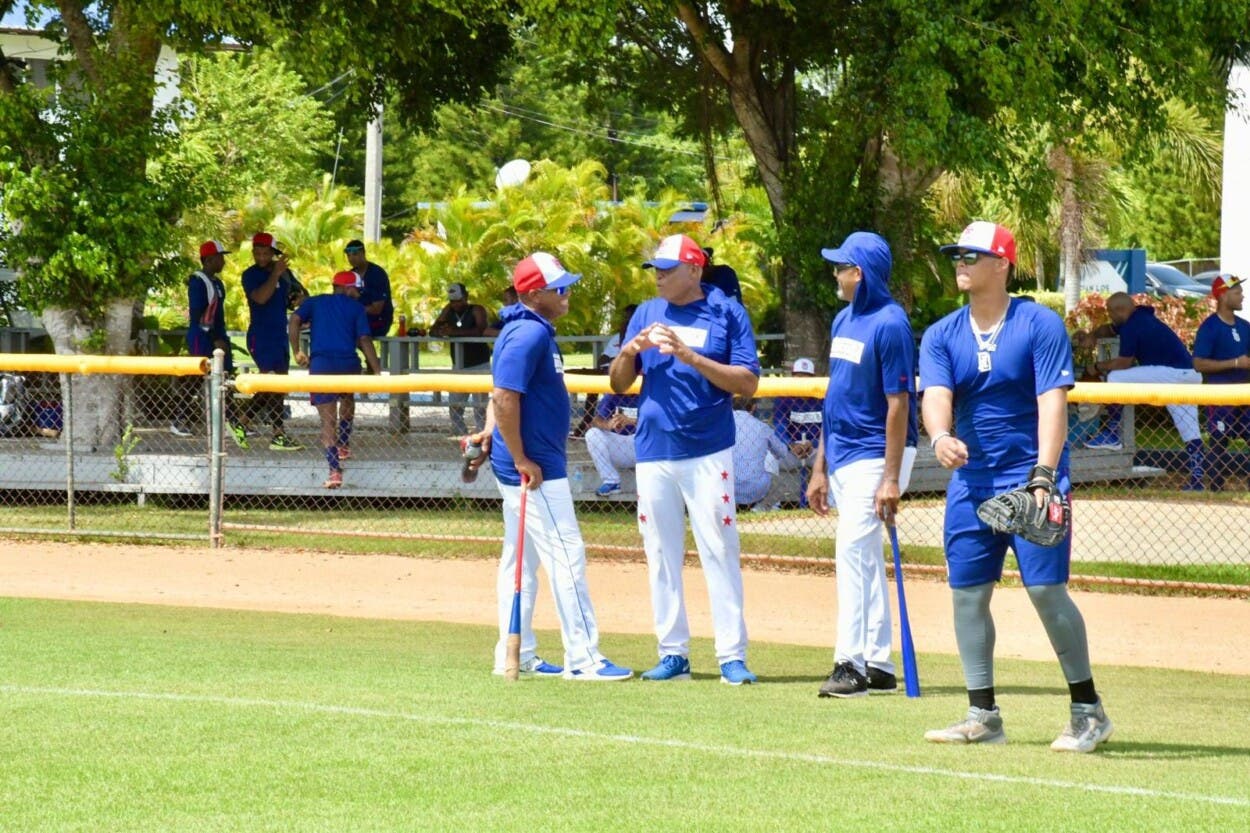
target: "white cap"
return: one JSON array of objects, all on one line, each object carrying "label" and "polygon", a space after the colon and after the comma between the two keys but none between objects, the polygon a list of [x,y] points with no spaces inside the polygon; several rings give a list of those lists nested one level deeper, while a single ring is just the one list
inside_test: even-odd
[{"label": "white cap", "polygon": [[809,358],[796,358],[793,364],[792,372],[795,374],[803,373],[815,375],[815,365],[813,360]]}]

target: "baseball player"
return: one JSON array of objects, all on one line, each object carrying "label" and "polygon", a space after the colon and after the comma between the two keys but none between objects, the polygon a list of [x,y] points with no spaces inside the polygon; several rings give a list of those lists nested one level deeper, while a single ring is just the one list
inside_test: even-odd
[{"label": "baseball player", "polygon": [[643,376],[635,447],[637,459],[638,524],[646,552],[660,662],[641,677],[656,681],[690,679],[689,634],[682,584],[685,526],[683,508],[688,514],[709,590],[715,634],[715,648],[723,682],[734,685],[757,681],[745,664],[747,644],[734,487],[733,447],[735,439],[732,396],[753,396],[761,373],[751,324],[743,306],[700,280],[706,256],[701,248],[685,234],[666,237],[643,267],[655,269],[657,297],[641,304],[631,319],[621,350],[610,366],[610,385],[619,394]]},{"label": "baseball player", "polygon": [[365,307],[371,335],[375,337],[385,337],[390,330],[394,316],[394,310],[388,273],[382,267],[368,259],[364,243],[358,239],[352,239],[345,245],[344,252],[353,272],[358,276],[358,301]]},{"label": "baseball player", "polygon": [[[517,264],[512,277],[520,302],[501,311],[504,326],[496,344],[492,369],[494,385],[488,419],[495,426],[473,437],[488,453],[503,501],[504,537],[498,577],[499,637],[495,653],[494,674],[503,675],[514,588],[521,489],[528,488],[521,603],[521,674],[532,676],[555,676],[584,681],[622,681],[632,678],[632,670],[612,664],[600,651],[598,629],[587,587],[585,547],[576,518],[567,474],[568,394],[563,377],[563,362],[552,322],[567,313],[570,287],[582,277],[568,272],[551,254],[536,252]],[[564,667],[545,662],[537,654],[537,642],[531,626],[539,561],[547,572],[561,627],[564,650]]]},{"label": "baseball player", "polygon": [[591,428],[584,434],[587,448],[601,480],[601,484],[596,491],[597,496],[606,497],[621,491],[620,468],[633,468],[636,464],[634,441],[638,412],[638,397],[633,395],[608,394],[598,401]]},{"label": "baseball player", "polygon": [[[201,268],[189,276],[187,284],[189,323],[186,336],[188,355],[210,357],[217,348],[224,351],[224,368],[226,373],[234,373],[233,357],[225,322],[225,287],[220,277],[225,262],[224,256],[230,253],[219,241],[211,240],[203,242],[199,249]],[[203,414],[199,398],[204,381],[198,377],[180,377],[175,381],[181,386],[178,420],[171,425],[171,432],[180,436],[190,436],[192,424],[200,422],[196,414]],[[249,448],[244,427],[237,420],[233,396],[225,396],[225,406],[228,432],[237,445],[245,451]]]},{"label": "baseball player", "polygon": [[[360,304],[357,274],[349,270],[334,274],[332,293],[308,297],[289,319],[288,332],[290,347],[300,367],[308,368],[311,374],[359,374],[361,370],[356,350],[361,349],[374,375],[380,374],[380,365],[372,340],[365,307]],[[329,469],[324,488],[337,490],[343,483],[341,461],[350,457],[350,441],[354,417],[354,393],[310,393],[310,400],[317,410],[320,420],[320,439]],[[310,356],[300,350],[300,330],[306,323],[310,328]]]},{"label": "baseball player", "polygon": [[[242,284],[248,299],[250,317],[247,338],[248,348],[259,372],[286,375],[289,371],[290,356],[287,337],[288,311],[303,300],[301,291],[290,272],[288,262],[272,234],[262,232],[254,235],[252,241],[253,264],[242,273]],[[301,451],[303,447],[284,432],[284,395],[280,393],[260,393],[253,397],[250,411],[253,418],[269,422],[274,430],[268,449],[276,451]]]},{"label": "baseball player", "polygon": [[914,339],[906,312],[892,298],[888,286],[893,261],[887,241],[872,232],[854,232],[837,248],[821,250],[823,258],[833,264],[840,299],[851,302],[832,321],[828,387],[823,406],[823,423],[807,494],[809,506],[820,516],[828,515],[830,494],[839,511],[835,542],[838,620],[833,672],[819,689],[819,696],[846,698],[896,691],[897,681],[891,655],[891,618],[883,556],[883,522],[892,522],[908,484],[916,453],[917,436],[914,371]]},{"label": "baseball player", "polygon": [[[1068,685],[1071,701],[1069,722],[1051,747],[1057,751],[1090,752],[1110,737],[1113,728],[1094,687],[1084,620],[1067,591],[1071,537],[1048,549],[1014,535],[996,532],[978,519],[977,506],[997,493],[1044,481],[1066,495],[1070,490],[1066,429],[1067,391],[1074,381],[1071,346],[1061,318],[1042,305],[1009,297],[1006,287],[1014,272],[1017,246],[1009,229],[981,220],[965,228],[957,243],[941,248],[955,263],[957,287],[969,297],[968,305],[939,320],[924,333],[919,364],[923,420],[938,462],[954,472],[947,490],[944,545],[954,610],[954,627],[970,704],[965,718],[947,728],[925,732],[926,741],[959,744],[1007,742],[994,690],[993,657],[995,628],[989,605],[1009,545],[1015,552],[1024,586],[1046,630]],[[1041,486],[1035,493],[1040,502],[1047,492]]]},{"label": "baseball player", "polygon": [[[1235,276],[1227,274],[1215,277],[1210,291],[1217,303],[1216,311],[1202,322],[1195,337],[1193,356],[1194,369],[1203,374],[1204,382],[1210,384],[1244,384],[1250,381],[1250,323],[1235,314],[1243,307],[1243,280]],[[1232,460],[1228,450],[1230,440],[1238,437],[1250,443],[1250,406],[1208,406],[1206,410],[1210,449],[1210,487],[1212,491],[1223,491],[1227,477],[1234,474]]]},{"label": "baseball player", "polygon": [[[1156,318],[1154,308],[1147,305],[1136,305],[1129,294],[1118,292],[1108,297],[1106,305],[1112,328],[1119,338],[1119,356],[1095,363],[1089,369],[1105,375],[1109,383],[1147,382],[1154,383],[1199,384],[1202,380],[1200,373],[1194,369],[1191,355],[1183,342],[1170,327]],[[1202,491],[1204,476],[1204,448],[1199,427],[1197,406],[1190,404],[1171,404],[1166,407],[1186,447],[1190,477],[1184,491]],[[1108,410],[1108,428],[1085,444],[1090,448],[1122,448],[1119,436],[1120,406],[1110,406]]]}]

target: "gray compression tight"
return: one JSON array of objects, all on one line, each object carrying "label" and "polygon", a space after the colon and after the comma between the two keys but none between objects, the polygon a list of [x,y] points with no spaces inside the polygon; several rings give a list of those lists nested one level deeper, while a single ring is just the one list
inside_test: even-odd
[{"label": "gray compression tight", "polygon": [[994,587],[993,581],[971,587],[953,588],[954,628],[960,658],[963,668],[966,686],[970,690],[979,690],[993,687],[993,656],[996,633],[990,609],[990,601]]},{"label": "gray compression tight", "polygon": [[1086,681],[1092,678],[1086,630],[1082,615],[1069,595],[1066,584],[1052,584],[1028,587],[1027,592],[1044,626],[1067,681],[1073,683]]}]

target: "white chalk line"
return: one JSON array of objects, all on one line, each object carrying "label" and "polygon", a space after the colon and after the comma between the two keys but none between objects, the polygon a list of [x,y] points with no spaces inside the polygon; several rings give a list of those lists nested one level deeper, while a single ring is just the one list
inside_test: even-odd
[{"label": "white chalk line", "polygon": [[1250,798],[1158,790],[1129,786],[1091,783],[948,769],[833,757],[821,754],[752,749],[635,735],[604,733],[572,728],[508,721],[390,711],[377,709],[310,702],[155,692],[38,687],[0,684],[0,692],[16,694],[141,700],[283,710],[300,710],[315,713],[405,721],[440,726],[467,727],[571,738],[608,743],[674,749],[725,757],[761,759],[984,782],[1011,784],[1094,793],[1250,808]]}]

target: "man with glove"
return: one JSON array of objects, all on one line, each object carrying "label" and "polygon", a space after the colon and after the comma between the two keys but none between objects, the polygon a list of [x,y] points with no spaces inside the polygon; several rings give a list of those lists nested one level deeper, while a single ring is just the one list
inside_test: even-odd
[{"label": "man with glove", "polygon": [[923,421],[939,464],[954,471],[947,493],[944,544],[954,609],[954,627],[970,703],[965,719],[947,728],[925,732],[926,741],[961,744],[1006,742],[1002,719],[995,698],[993,667],[995,631],[989,603],[1009,546],[1015,551],[1023,584],[1047,632],[1069,686],[1071,701],[1068,725],[1050,747],[1058,751],[1090,752],[1111,736],[1112,728],[1093,684],[1084,620],[1067,591],[1071,543],[1068,495],[1070,489],[1066,443],[1067,391],[1074,382],[1071,346],[1061,318],[1043,306],[1011,297],[1006,289],[1015,269],[1016,245],[1010,230],[989,222],[973,222],[963,232],[958,243],[941,248],[954,261],[958,289],[968,294],[969,304],[935,323],[923,336],[920,361]]}]

